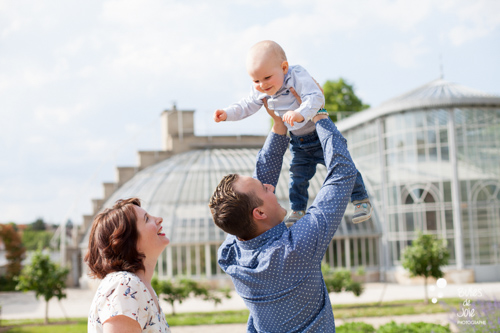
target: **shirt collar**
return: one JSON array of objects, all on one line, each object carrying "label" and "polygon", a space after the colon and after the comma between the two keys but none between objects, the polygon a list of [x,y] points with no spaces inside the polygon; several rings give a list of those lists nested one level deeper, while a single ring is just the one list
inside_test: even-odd
[{"label": "shirt collar", "polygon": [[282,235],[287,228],[284,222],[283,222],[270,229],[258,236],[250,240],[244,241],[240,240],[236,238],[236,241],[239,247],[243,249],[248,250],[256,249],[260,247],[269,242],[272,238],[277,238]]},{"label": "shirt collar", "polygon": [[286,75],[285,73],[284,80],[282,86],[273,96],[286,95],[287,95],[290,93],[289,89],[290,85],[289,82],[291,78],[290,73],[291,70],[289,69],[287,73]]}]

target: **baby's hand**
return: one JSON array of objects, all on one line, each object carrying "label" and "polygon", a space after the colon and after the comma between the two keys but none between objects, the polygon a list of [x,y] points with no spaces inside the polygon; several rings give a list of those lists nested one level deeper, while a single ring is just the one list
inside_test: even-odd
[{"label": "baby's hand", "polygon": [[293,111],[287,111],[283,116],[283,121],[287,123],[291,126],[294,126],[294,122],[300,122],[304,121],[304,117],[299,113],[301,112]]},{"label": "baby's hand", "polygon": [[225,121],[227,118],[227,113],[223,110],[219,109],[214,112],[214,121],[216,122]]}]

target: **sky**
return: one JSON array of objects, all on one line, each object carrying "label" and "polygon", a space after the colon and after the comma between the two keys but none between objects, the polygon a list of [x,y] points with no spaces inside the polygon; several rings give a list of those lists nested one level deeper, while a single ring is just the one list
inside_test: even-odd
[{"label": "sky", "polygon": [[258,41],[272,39],[283,47],[291,65],[300,64],[320,83],[342,77],[355,86],[356,93],[365,103],[374,106],[442,76],[446,80],[500,96],[500,0],[431,0],[409,1],[375,0],[340,1],[336,0],[282,1],[244,0],[223,1],[173,0],[100,0],[74,1],[0,0],[0,222],[30,223],[39,218],[58,224],[69,219],[79,225],[83,215],[92,213],[91,199],[103,197],[102,182],[116,182],[116,166],[137,166],[137,150],[162,150],[160,114],[175,103],[178,109],[195,110],[195,133],[199,135],[266,134],[270,124],[263,111],[243,121],[219,124],[212,122],[212,111],[229,105],[248,95],[251,83],[245,69],[245,59],[248,49]]}]

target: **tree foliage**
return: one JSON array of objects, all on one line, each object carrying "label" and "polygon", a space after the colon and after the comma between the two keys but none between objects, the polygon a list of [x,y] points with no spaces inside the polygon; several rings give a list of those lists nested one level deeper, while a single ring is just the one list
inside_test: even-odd
[{"label": "tree foliage", "polygon": [[34,251],[40,249],[50,248],[50,242],[53,236],[53,232],[49,231],[29,230],[30,229],[23,231],[22,238],[23,245],[24,245],[28,251]]},{"label": "tree foliage", "polygon": [[416,240],[413,241],[412,244],[405,249],[402,255],[402,266],[409,271],[411,277],[420,276],[424,277],[425,297],[425,303],[428,303],[427,290],[427,277],[441,278],[444,274],[441,268],[448,264],[450,254],[445,241],[438,240],[435,235],[428,234],[424,234],[420,232]]},{"label": "tree foliage", "polygon": [[8,262],[7,267],[7,272],[6,277],[10,279],[16,276],[21,272],[22,266],[22,262],[24,259],[26,250],[23,244],[20,236],[14,223],[10,223],[12,224],[0,225],[0,237],[5,245],[6,253],[6,258]]},{"label": "tree foliage", "polygon": [[48,303],[54,296],[59,300],[66,297],[65,291],[66,287],[66,281],[69,269],[60,267],[59,265],[51,261],[48,254],[43,254],[40,250],[36,250],[31,259],[31,263],[24,268],[18,278],[17,290],[26,291],[34,291],[37,299],[41,296],[46,302],[45,323],[48,323]]},{"label": "tree foliage", "polygon": [[45,223],[43,219],[41,218],[39,218],[36,220],[28,226],[29,231],[30,230],[37,231],[45,231],[46,229]]},{"label": "tree foliage", "polygon": [[329,80],[324,83],[323,88],[325,99],[325,108],[330,114],[333,121],[337,121],[339,112],[349,112],[360,111],[368,108],[369,105],[364,104],[360,98],[355,94],[353,85],[348,83],[347,81],[340,77],[337,81]]},{"label": "tree foliage", "polygon": [[[364,289],[362,283],[353,279],[353,275],[349,270],[345,269],[332,269],[328,264],[322,263],[322,271],[324,279],[328,292],[333,292],[338,293],[344,291],[348,291],[352,292],[356,296],[360,296]],[[361,268],[354,276],[357,277],[361,277],[366,273]]]},{"label": "tree foliage", "polygon": [[180,304],[186,299],[190,297],[199,297],[206,301],[212,301],[216,305],[221,303],[223,298],[231,298],[229,289],[223,289],[215,290],[194,280],[187,279],[183,279],[175,281],[167,280],[158,280],[155,276],[152,280],[151,285],[157,294],[163,296],[162,298],[172,306],[172,315],[175,315],[175,303],[177,302]]}]

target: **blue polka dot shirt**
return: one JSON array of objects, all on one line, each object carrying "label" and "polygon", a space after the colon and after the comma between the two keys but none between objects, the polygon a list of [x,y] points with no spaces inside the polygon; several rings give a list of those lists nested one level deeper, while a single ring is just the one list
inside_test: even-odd
[{"label": "blue polka dot shirt", "polygon": [[[321,271],[321,261],[330,242],[342,219],[354,185],[356,169],[347,149],[346,141],[329,118],[318,121],[316,127],[323,149],[327,168],[327,176],[313,204],[307,211],[305,216],[288,229],[283,222],[253,239],[246,241],[239,240],[230,234],[218,250],[218,264],[231,277],[237,292],[242,298],[250,311],[247,328],[247,332],[335,332],[334,317],[329,297]],[[271,132],[258,156],[254,177],[266,184],[276,185],[281,169],[284,154],[288,146],[289,138]]]}]

